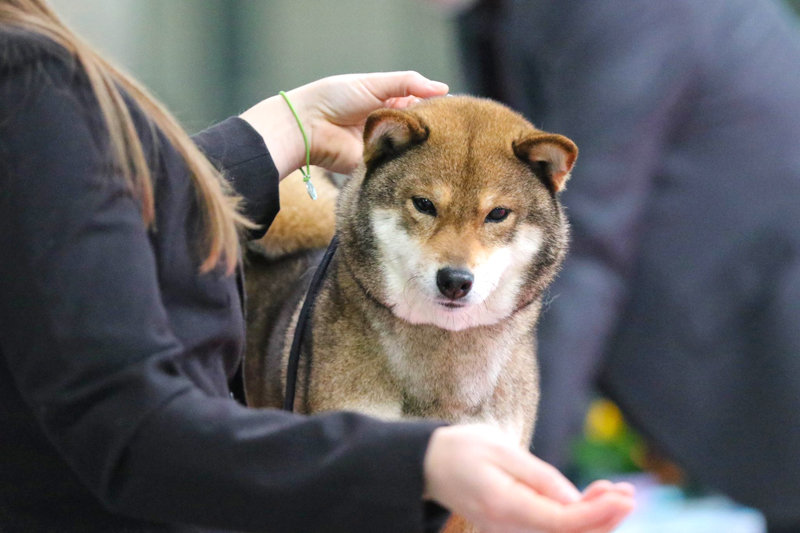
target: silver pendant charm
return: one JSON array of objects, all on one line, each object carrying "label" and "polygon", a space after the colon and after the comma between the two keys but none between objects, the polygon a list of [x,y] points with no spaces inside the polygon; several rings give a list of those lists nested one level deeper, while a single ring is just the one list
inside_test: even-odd
[{"label": "silver pendant charm", "polygon": [[309,195],[312,200],[316,200],[317,198],[317,193],[315,188],[313,184],[310,180],[306,180],[308,181],[305,181],[306,188]]}]

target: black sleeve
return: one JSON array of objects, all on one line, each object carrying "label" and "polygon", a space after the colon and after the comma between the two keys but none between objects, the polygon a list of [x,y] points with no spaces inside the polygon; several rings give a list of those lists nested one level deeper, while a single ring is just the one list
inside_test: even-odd
[{"label": "black sleeve", "polygon": [[423,459],[435,422],[385,423],[355,414],[333,413],[307,417],[269,410],[248,410],[230,399],[207,396],[169,363],[185,351],[174,333],[160,294],[155,257],[136,202],[104,161],[93,134],[99,121],[85,82],[61,61],[50,57],[14,70],[3,70],[0,81],[0,297],[0,351],[20,393],[35,414],[49,440],[91,491],[112,512],[157,522],[182,523],[245,531],[376,531],[404,533],[423,530]]},{"label": "black sleeve", "polygon": [[279,210],[279,175],[262,137],[245,121],[238,117],[232,117],[195,135],[193,140],[215,166],[222,171],[223,176],[244,200],[244,214],[251,220],[260,225],[261,229],[248,232],[249,238],[256,239],[263,236]]}]

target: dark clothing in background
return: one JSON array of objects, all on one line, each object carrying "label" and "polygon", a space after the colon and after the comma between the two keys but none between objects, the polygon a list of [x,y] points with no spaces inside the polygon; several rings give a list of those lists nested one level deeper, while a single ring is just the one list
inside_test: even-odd
[{"label": "dark clothing in background", "polygon": [[[570,438],[579,432],[588,397],[597,381],[639,429],[701,482],[762,510],[773,524],[800,524],[800,38],[792,16],[775,2],[764,0],[660,1],[508,0],[467,13],[461,21],[466,71],[477,90],[505,100],[541,128],[570,136],[581,149],[577,164],[563,197],[573,229],[573,243],[562,272],[551,289],[553,300],[538,330],[543,389],[534,451],[544,459],[564,467]],[[487,53],[474,48],[489,39],[494,64],[486,64]]]},{"label": "dark clothing in background", "polygon": [[[354,414],[336,413],[306,417],[270,410],[250,410],[230,398],[227,382],[238,366],[243,352],[244,324],[236,277],[217,271],[199,275],[201,229],[195,190],[181,158],[161,134],[154,140],[140,111],[132,109],[155,176],[156,228],[145,228],[137,202],[109,160],[101,117],[86,79],[62,50],[42,39],[0,27],[0,532],[103,532],[228,530],[284,532],[311,531],[422,531],[423,457],[435,422],[389,424]],[[261,137],[245,122],[235,117],[197,136],[196,141],[244,198],[250,218],[267,226],[278,211],[278,174]]]}]

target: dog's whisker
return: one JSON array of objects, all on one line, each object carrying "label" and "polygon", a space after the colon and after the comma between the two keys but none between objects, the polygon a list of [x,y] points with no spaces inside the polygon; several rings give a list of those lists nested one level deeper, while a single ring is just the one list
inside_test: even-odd
[{"label": "dog's whisker", "polygon": [[402,294],[405,301],[408,306],[412,308],[412,304],[409,300],[407,295],[410,289],[412,290],[416,288],[416,284],[412,284],[412,280],[413,281],[421,277],[420,275],[415,275],[408,279],[404,285]]}]

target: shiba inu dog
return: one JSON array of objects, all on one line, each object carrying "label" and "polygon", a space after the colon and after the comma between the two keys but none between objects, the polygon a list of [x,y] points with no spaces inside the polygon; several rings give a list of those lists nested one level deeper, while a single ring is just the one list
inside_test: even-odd
[{"label": "shiba inu dog", "polygon": [[[578,154],[575,144],[565,137],[540,131],[518,114],[495,102],[469,97],[444,97],[425,101],[405,110],[379,110],[368,117],[364,133],[364,163],[340,192],[336,214],[336,231],[340,244],[328,268],[316,300],[309,333],[304,339],[294,409],[306,413],[330,410],[353,410],[387,419],[429,416],[454,423],[477,422],[492,424],[514,435],[523,447],[531,440],[538,399],[538,378],[535,354],[535,329],[544,290],[554,276],[567,248],[568,225],[558,199]],[[280,407],[286,382],[286,361],[305,288],[287,282],[320,259],[320,251],[297,251],[282,258],[258,252],[257,244],[248,271],[250,345],[245,366],[246,391],[250,405]],[[309,224],[320,219],[320,208],[309,204]],[[266,246],[276,250],[275,236]],[[306,194],[298,186],[293,196]]]}]

